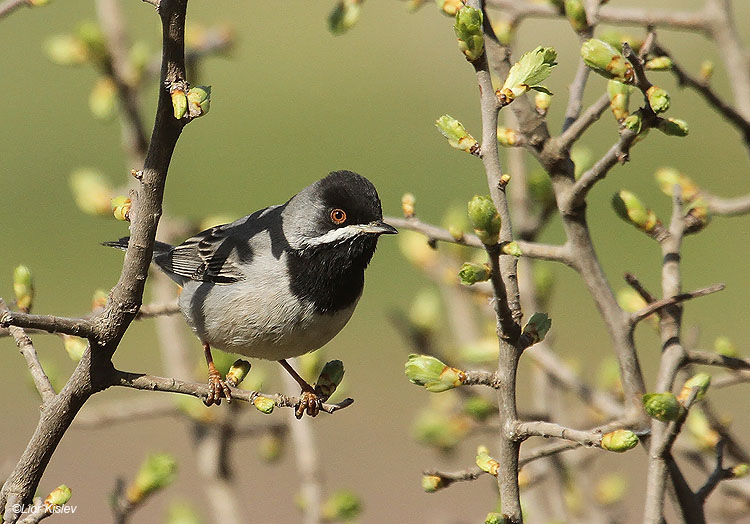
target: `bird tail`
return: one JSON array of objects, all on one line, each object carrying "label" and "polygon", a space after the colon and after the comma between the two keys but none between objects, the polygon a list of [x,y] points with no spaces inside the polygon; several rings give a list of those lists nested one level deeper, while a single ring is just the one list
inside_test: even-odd
[{"label": "bird tail", "polygon": [[[111,247],[122,250],[127,250],[128,245],[130,237],[123,237],[115,241],[102,242],[103,246]],[[154,246],[154,256],[169,252],[173,249],[173,246],[169,244],[163,242],[155,241]]]}]

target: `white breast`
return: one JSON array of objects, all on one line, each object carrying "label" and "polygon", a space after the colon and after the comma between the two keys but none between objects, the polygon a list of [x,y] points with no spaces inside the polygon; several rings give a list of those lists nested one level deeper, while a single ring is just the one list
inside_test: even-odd
[{"label": "white breast", "polygon": [[285,265],[279,260],[267,260],[268,266],[255,258],[252,264],[272,270],[256,272],[251,278],[231,284],[219,284],[191,281],[186,284],[180,297],[179,304],[189,324],[201,340],[217,348],[251,357],[275,360],[293,357],[318,349],[332,339],[349,321],[356,305],[356,301],[348,308],[332,314],[317,314],[311,303],[301,301],[291,293],[284,272],[277,270]]}]

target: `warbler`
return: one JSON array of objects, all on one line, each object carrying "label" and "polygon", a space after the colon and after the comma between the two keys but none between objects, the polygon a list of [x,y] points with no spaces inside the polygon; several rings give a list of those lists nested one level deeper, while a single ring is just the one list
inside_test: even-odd
[{"label": "warbler", "polygon": [[[222,396],[231,402],[231,381],[223,380],[213,363],[211,347],[251,357],[278,361],[302,387],[302,400],[296,414],[315,416],[321,407],[314,388],[301,378],[285,360],[319,349],[341,331],[351,317],[363,291],[365,270],[374,254],[379,235],[398,233],[395,228],[383,222],[381,203],[375,187],[364,177],[351,171],[335,171],[303,189],[284,204],[267,207],[228,224],[211,227],[176,246],[156,241],[152,262],[182,288],[178,303],[182,314],[203,345],[208,371],[209,395],[204,401],[207,405],[220,404]],[[126,250],[129,236],[105,245]]]}]

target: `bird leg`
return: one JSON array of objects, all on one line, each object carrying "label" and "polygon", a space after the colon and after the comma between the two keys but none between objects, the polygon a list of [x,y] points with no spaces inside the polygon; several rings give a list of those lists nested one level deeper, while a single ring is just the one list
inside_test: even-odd
[{"label": "bird leg", "polygon": [[208,343],[203,343],[203,347],[208,369],[208,382],[209,392],[207,398],[203,400],[206,407],[215,404],[220,406],[222,395],[230,404],[232,399],[231,395],[230,386],[237,384],[232,384],[227,381],[221,379],[221,375],[214,365],[210,347]]},{"label": "bird leg", "polygon": [[296,418],[300,419],[305,412],[311,417],[315,417],[319,412],[322,403],[315,392],[315,388],[305,381],[291,366],[286,360],[282,359],[278,361],[282,366],[294,379],[301,387],[300,401],[296,409],[295,414]]}]

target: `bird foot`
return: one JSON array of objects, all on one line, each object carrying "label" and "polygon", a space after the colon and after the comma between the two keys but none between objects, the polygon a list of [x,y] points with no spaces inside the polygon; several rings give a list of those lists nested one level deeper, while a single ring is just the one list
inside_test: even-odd
[{"label": "bird foot", "polygon": [[320,411],[322,402],[314,392],[302,390],[299,399],[299,403],[296,408],[295,415],[298,420],[306,413],[311,417],[315,417]]},{"label": "bird foot", "polygon": [[231,380],[222,380],[220,373],[214,369],[209,369],[208,384],[209,391],[208,395],[203,401],[206,406],[210,406],[214,404],[220,405],[222,397],[226,399],[227,403],[231,403],[232,397],[230,387],[235,387],[238,385]]}]

